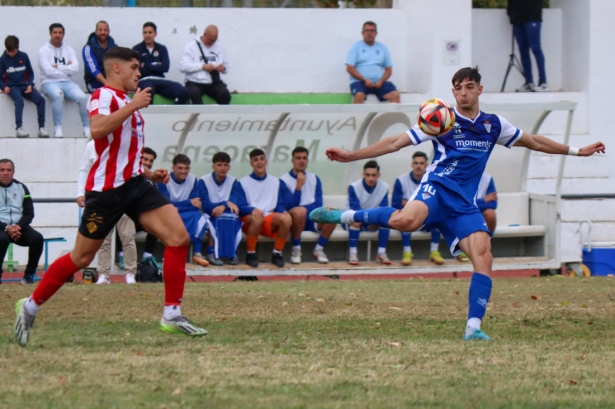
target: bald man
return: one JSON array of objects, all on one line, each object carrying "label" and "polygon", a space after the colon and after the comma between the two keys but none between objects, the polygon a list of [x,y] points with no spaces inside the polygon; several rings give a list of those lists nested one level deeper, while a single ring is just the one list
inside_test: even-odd
[{"label": "bald man", "polygon": [[208,25],[204,31],[203,35],[198,39],[193,40],[186,44],[180,63],[180,71],[186,74],[186,87],[189,92],[192,104],[203,104],[202,98],[204,94],[215,100],[217,104],[226,105],[230,103],[231,97],[230,93],[226,85],[220,78],[220,74],[226,74],[228,71],[228,64],[225,60],[224,51],[221,45],[218,41],[218,31],[217,27],[213,25]]}]

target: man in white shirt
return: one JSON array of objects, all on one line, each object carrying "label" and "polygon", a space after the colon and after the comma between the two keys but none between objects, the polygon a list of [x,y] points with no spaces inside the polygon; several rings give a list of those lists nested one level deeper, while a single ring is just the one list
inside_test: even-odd
[{"label": "man in white shirt", "polygon": [[42,93],[50,98],[52,102],[52,113],[55,129],[55,137],[63,137],[62,123],[63,105],[64,98],[77,103],[79,108],[79,112],[84,129],[85,137],[90,137],[89,119],[87,109],[88,98],[78,85],[72,81],[71,76],[79,71],[79,61],[73,48],[63,43],[65,31],[63,25],[59,23],[52,23],[49,28],[51,40],[41,47],[38,53],[38,57],[42,86]]},{"label": "man in white shirt", "polygon": [[[137,266],[137,253],[136,244],[134,238],[136,231],[134,223],[125,213],[116,225],[116,229],[122,244],[122,253],[120,255],[120,268],[123,263],[126,273],[126,284],[136,284],[135,277]],[[87,178],[91,168],[98,158],[95,148],[94,139],[87,143],[82,159],[78,177],[77,188],[77,204],[81,207],[85,207],[85,187]],[[111,259],[111,242],[116,230],[112,230],[105,238],[98,252],[98,280],[96,284],[110,284]]]},{"label": "man in white shirt", "polygon": [[202,36],[186,44],[180,63],[180,72],[186,73],[186,87],[189,92],[192,104],[203,104],[201,96],[206,95],[215,100],[217,104],[224,105],[228,105],[231,100],[231,95],[226,85],[220,78],[220,74],[226,74],[228,71],[228,63],[226,62],[223,48],[218,41],[218,31],[217,27],[209,24],[206,28]]}]

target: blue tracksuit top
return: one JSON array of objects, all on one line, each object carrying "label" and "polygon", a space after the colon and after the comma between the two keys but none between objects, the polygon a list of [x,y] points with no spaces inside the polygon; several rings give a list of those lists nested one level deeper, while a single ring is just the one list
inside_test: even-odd
[{"label": "blue tracksuit top", "polygon": [[104,60],[104,56],[109,49],[117,46],[113,38],[109,35],[107,46],[104,50],[97,41],[95,33],[91,33],[85,46],[82,51],[82,55],[84,63],[84,80],[87,84],[96,81],[97,83],[96,76],[99,74],[105,75],[103,60]]},{"label": "blue tracksuit top", "polygon": [[146,77],[159,77],[164,78],[164,73],[168,72],[170,67],[170,62],[167,49],[164,45],[154,42],[154,47],[151,53],[146,47],[145,42],[141,42],[133,47],[132,49],[140,53],[140,64],[139,68],[142,79]]},{"label": "blue tracksuit top", "polygon": [[19,51],[17,53],[14,57],[10,57],[6,51],[0,57],[0,90],[4,90],[6,86],[11,87],[15,87],[19,86],[24,87],[29,85],[34,86],[34,73],[29,59],[26,53]]}]

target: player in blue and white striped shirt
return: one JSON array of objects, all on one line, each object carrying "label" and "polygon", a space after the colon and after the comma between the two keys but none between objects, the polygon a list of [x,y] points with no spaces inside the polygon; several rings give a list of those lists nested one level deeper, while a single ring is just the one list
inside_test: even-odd
[{"label": "player in blue and white striped shirt", "polygon": [[480,328],[491,293],[492,284],[490,276],[492,271],[491,234],[480,211],[474,202],[480,179],[493,148],[498,144],[508,147],[517,146],[550,154],[588,156],[605,151],[605,145],[600,141],[580,149],[564,145],[542,136],[529,134],[516,128],[501,116],[479,111],[479,97],[483,89],[478,68],[465,67],[456,72],[452,78],[453,92],[457,105],[455,109],[456,123],[451,131],[438,137],[427,135],[416,125],[405,133],[385,138],[368,147],[352,152],[345,151],[339,148],[330,148],[325,152],[331,160],[347,162],[380,156],[397,151],[404,147],[428,141],[434,145],[435,157],[415,194],[402,210],[384,207],[357,211],[350,210],[342,211],[323,208],[315,209],[309,216],[313,221],[342,223],[365,222],[404,231],[413,231],[422,226],[440,228],[454,256],[464,251],[473,263],[474,271],[470,285],[468,318],[464,340],[486,340],[490,339]]},{"label": "player in blue and white striped shirt", "polygon": [[[392,197],[392,207],[401,210],[406,204],[420,184],[426,170],[428,158],[424,152],[418,151],[412,155],[412,171],[401,175],[397,178],[394,187]],[[439,245],[441,234],[437,228],[431,229],[430,260],[436,264],[440,265],[445,262],[439,251]],[[413,258],[413,254],[411,248],[411,232],[407,232],[401,231],[403,250],[402,265],[410,265]]]}]

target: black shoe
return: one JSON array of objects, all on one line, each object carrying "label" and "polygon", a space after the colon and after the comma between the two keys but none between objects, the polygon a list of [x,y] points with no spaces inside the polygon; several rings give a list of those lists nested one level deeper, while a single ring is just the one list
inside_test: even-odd
[{"label": "black shoe", "polygon": [[235,257],[231,259],[230,258],[229,264],[232,265],[238,265],[239,261],[240,260],[236,257]]},{"label": "black shoe", "polygon": [[256,253],[247,253],[246,258],[246,264],[249,266],[254,267],[258,267],[259,263]]},{"label": "black shoe", "polygon": [[34,284],[34,275],[32,274],[24,274],[23,278],[21,283],[24,284]]},{"label": "black shoe", "polygon": [[272,253],[271,262],[273,264],[277,266],[278,267],[283,267],[285,263],[283,257],[281,253]]}]

